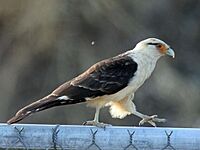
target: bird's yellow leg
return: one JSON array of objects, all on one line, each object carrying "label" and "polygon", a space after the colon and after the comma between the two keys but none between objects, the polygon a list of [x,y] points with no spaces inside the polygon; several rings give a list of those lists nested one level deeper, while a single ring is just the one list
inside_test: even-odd
[{"label": "bird's yellow leg", "polygon": [[146,121],[147,122],[153,126],[156,127],[156,123],[154,122],[166,122],[166,119],[162,118],[158,118],[158,116],[157,115],[153,115],[151,116],[145,115],[135,110],[133,113],[135,115],[143,119],[139,122],[139,125],[143,125]]},{"label": "bird's yellow leg", "polygon": [[101,128],[105,128],[105,127],[110,125],[108,124],[107,124],[99,122],[99,117],[100,109],[98,106],[96,109],[94,120],[90,121],[87,121],[82,124],[85,125],[89,125],[96,126]]}]

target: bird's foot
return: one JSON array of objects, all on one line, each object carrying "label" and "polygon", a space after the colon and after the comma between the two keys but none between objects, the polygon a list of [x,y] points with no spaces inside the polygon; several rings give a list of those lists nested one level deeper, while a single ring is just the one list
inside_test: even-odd
[{"label": "bird's foot", "polygon": [[87,121],[82,124],[85,125],[90,125],[95,126],[100,128],[104,128],[108,126],[110,126],[110,124],[101,123],[93,120],[91,121]]},{"label": "bird's foot", "polygon": [[166,119],[162,118],[156,118],[159,116],[155,115],[149,116],[144,115],[146,116],[139,122],[139,125],[143,125],[146,121],[147,122],[153,126],[156,127],[156,123],[154,122],[166,122]]}]

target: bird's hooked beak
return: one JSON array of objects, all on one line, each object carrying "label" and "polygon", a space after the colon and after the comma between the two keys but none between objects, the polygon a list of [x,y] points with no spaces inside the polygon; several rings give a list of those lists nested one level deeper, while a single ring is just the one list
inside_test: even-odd
[{"label": "bird's hooked beak", "polygon": [[167,55],[173,57],[171,58],[175,58],[175,53],[173,49],[169,48],[168,48],[166,52]]}]

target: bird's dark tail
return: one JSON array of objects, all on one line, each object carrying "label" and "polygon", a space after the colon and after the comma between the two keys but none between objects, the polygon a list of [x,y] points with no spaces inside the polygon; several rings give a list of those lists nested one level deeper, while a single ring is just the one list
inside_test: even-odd
[{"label": "bird's dark tail", "polygon": [[26,106],[18,111],[15,115],[15,116],[11,118],[11,119],[7,121],[8,124],[12,124],[18,122],[28,116],[36,112],[37,112],[56,106],[65,105],[69,104],[73,104],[73,100],[67,99],[61,99],[53,95],[49,95],[49,96],[43,98],[27,106]]}]

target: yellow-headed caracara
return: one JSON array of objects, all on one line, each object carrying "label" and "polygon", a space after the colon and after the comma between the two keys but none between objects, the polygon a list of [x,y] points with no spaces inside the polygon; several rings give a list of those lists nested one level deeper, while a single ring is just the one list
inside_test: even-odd
[{"label": "yellow-headed caracara", "polygon": [[105,124],[99,122],[99,113],[101,108],[105,106],[110,106],[110,112],[113,118],[119,118],[121,119],[128,115],[133,114],[141,118],[140,124],[147,122],[154,126],[156,126],[155,122],[164,122],[166,119],[160,119],[155,115],[151,116],[145,115],[137,111],[135,106],[133,102],[134,94],[141,85],[149,78],[153,71],[156,65],[156,63],[161,56],[167,55],[175,57],[174,51],[164,42],[158,39],[154,38],[149,38],[138,43],[135,48],[119,55],[99,62],[95,64],[83,73],[69,81],[56,88],[52,93],[45,97],[23,108],[17,112],[15,116],[8,121],[9,124],[15,123],[34,113],[53,107],[63,105],[67,105],[86,102],[89,106],[97,108],[96,109],[94,120],[84,123],[88,125],[93,125],[104,128]]}]

